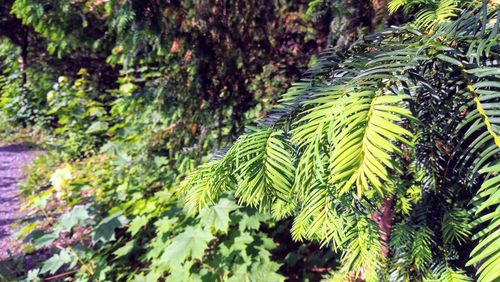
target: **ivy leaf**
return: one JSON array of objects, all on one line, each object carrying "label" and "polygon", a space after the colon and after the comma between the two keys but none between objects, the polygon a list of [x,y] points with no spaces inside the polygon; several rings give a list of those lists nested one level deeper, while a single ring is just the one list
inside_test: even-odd
[{"label": "ivy leaf", "polygon": [[208,243],[213,239],[213,235],[209,231],[201,229],[200,227],[190,227],[192,226],[186,228],[184,232],[180,234],[173,238],[172,242],[165,250],[161,258],[160,257],[161,261],[167,263],[171,266],[179,266],[182,262],[188,258],[195,259],[202,259],[205,250],[208,246]]},{"label": "ivy leaf", "polygon": [[97,133],[102,132],[107,130],[108,128],[109,127],[107,122],[99,121],[94,121],[87,130],[86,133],[88,134],[93,133]]},{"label": "ivy leaf", "polygon": [[60,268],[65,264],[69,263],[73,260],[72,259],[70,255],[66,250],[62,250],[59,254],[56,254],[49,259],[44,262],[41,270],[40,273],[47,273],[54,274]]},{"label": "ivy leaf", "polygon": [[115,240],[115,229],[124,226],[128,221],[124,215],[120,212],[107,217],[100,222],[95,228],[94,234],[92,239],[93,245],[100,241],[104,243]]},{"label": "ivy leaf", "polygon": [[228,199],[221,199],[217,204],[211,207],[204,209],[206,210],[200,213],[200,222],[203,227],[213,228],[217,231],[221,231],[226,233],[228,229],[230,220],[229,215],[230,212],[237,209],[238,205]]},{"label": "ivy leaf", "polygon": [[269,260],[264,260],[258,263],[254,263],[251,268],[251,273],[252,281],[263,281],[261,282],[270,281],[268,282],[284,281],[285,277],[279,274],[278,271],[280,267],[280,264]]}]

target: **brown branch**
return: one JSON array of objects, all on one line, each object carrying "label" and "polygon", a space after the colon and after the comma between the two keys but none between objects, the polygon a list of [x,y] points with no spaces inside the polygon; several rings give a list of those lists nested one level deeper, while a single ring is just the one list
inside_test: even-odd
[{"label": "brown branch", "polygon": [[310,270],[313,272],[322,273],[326,273],[331,271],[332,269],[332,267],[314,267]]},{"label": "brown branch", "polygon": [[74,271],[70,271],[59,274],[45,278],[44,277],[44,281],[49,281],[53,280],[69,275],[77,272],[77,270],[72,270]]}]

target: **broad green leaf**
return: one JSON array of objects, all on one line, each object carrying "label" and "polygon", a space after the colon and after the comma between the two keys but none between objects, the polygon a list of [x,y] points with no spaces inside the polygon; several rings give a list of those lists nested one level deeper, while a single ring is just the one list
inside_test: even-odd
[{"label": "broad green leaf", "polygon": [[260,261],[252,263],[249,267],[244,265],[237,268],[234,273],[227,281],[230,282],[274,282],[285,281],[285,277],[278,273],[279,268],[280,264],[267,260],[260,260]]},{"label": "broad green leaf", "polygon": [[206,208],[200,213],[200,223],[203,227],[208,228],[213,228],[217,231],[227,232],[229,225],[230,220],[229,213],[237,209],[239,207],[234,202],[228,199],[221,199],[216,205]]},{"label": "broad green leaf", "polygon": [[65,250],[61,250],[58,254],[53,255],[52,257],[47,260],[43,262],[42,267],[40,273],[48,273],[53,274],[57,272],[62,266],[72,261],[72,258],[69,253]]},{"label": "broad green leaf", "polygon": [[64,230],[66,231],[70,231],[73,227],[81,224],[86,221],[89,217],[89,214],[87,210],[84,206],[78,206],[74,208],[70,211],[66,213],[65,213],[60,217],[58,222],[54,229],[55,229],[56,232],[60,232]]},{"label": "broad green leaf", "polygon": [[33,244],[36,249],[40,249],[48,246],[54,241],[58,238],[58,234],[54,233],[48,233],[39,238],[35,239],[33,242]]},{"label": "broad green leaf", "polygon": [[166,263],[172,267],[175,267],[179,265],[184,261],[189,258],[193,259],[200,259],[202,258],[207,247],[209,242],[213,239],[213,235],[209,231],[202,229],[199,227],[194,227],[190,226],[182,233],[178,235],[172,239],[172,243],[165,249],[162,255],[160,260],[165,263]]},{"label": "broad green leaf", "polygon": [[43,281],[39,278],[40,270],[42,269],[38,268],[34,268],[36,269],[30,269],[28,272],[26,280],[29,281],[36,281],[34,282]]},{"label": "broad green leaf", "polygon": [[98,133],[106,131],[108,128],[108,124],[107,122],[99,121],[94,121],[87,130],[86,132],[87,134]]},{"label": "broad green leaf", "polygon": [[128,221],[125,216],[121,213],[116,213],[109,216],[101,221],[95,228],[93,234],[92,241],[94,245],[99,242],[106,243],[110,241],[115,241],[115,229],[118,228],[123,227]]},{"label": "broad green leaf", "polygon": [[112,253],[118,258],[122,257],[130,253],[133,249],[134,248],[135,240],[130,240],[132,241],[127,242],[127,244],[126,244]]},{"label": "broad green leaf", "polygon": [[148,217],[144,216],[138,216],[131,221],[129,225],[128,230],[131,234],[133,236],[144,226],[148,223],[149,220]]}]

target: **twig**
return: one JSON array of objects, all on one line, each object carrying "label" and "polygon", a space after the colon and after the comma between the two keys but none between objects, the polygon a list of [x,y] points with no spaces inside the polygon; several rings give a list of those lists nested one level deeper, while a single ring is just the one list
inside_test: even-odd
[{"label": "twig", "polygon": [[74,271],[70,271],[59,274],[45,278],[44,277],[44,281],[49,281],[59,278],[72,274],[77,272],[77,270],[72,270]]}]

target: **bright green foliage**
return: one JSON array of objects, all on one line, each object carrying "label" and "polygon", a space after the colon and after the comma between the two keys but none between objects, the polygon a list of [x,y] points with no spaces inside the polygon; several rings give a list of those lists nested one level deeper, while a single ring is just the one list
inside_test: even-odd
[{"label": "bright green foliage", "polygon": [[[240,176],[239,181],[239,186],[235,194],[243,201],[255,206],[260,203],[267,201],[267,197],[274,195],[277,198],[286,201],[291,197],[290,192],[292,184],[293,174],[292,152],[290,145],[286,143],[283,132],[273,132],[270,130],[262,130],[251,134],[245,135],[244,139],[239,140],[234,153],[239,163],[240,161],[246,164],[239,167],[237,172]],[[244,187],[252,187],[252,191],[247,191]],[[266,187],[272,187],[273,191],[268,191]]]},{"label": "bright green foliage", "polygon": [[[390,190],[382,185],[389,180],[388,170],[400,171],[395,162],[391,160],[391,156],[402,154],[401,150],[391,143],[398,141],[408,144],[411,133],[396,123],[410,115],[409,111],[401,107],[400,102],[406,97],[389,95],[375,96],[375,92],[363,91],[351,95],[342,102],[340,114],[330,117],[341,121],[329,130],[340,133],[332,137],[333,150],[330,157],[329,168],[330,174],[329,183],[334,184],[340,195],[345,194],[354,184],[357,189],[357,195],[361,196],[370,191],[364,191],[373,187],[381,195],[390,194]],[[337,104],[331,107],[338,108]]]},{"label": "bright green foliage", "polygon": [[[84,225],[87,220],[89,220],[89,214],[86,208],[82,206],[76,206],[70,211],[61,215],[61,216],[57,225],[55,226],[54,231],[58,233],[62,231],[71,231],[73,227],[79,226],[80,225]],[[119,224],[118,227],[120,226]]]},{"label": "bright green foliage", "polygon": [[[494,5],[470,12],[463,11],[469,1],[390,1],[389,6],[374,7],[385,1],[311,1],[310,6],[300,1],[119,1],[46,1],[18,0],[1,3],[19,18],[0,10],[0,21],[20,25],[21,40],[0,27],[0,34],[10,39],[1,44],[0,105],[10,121],[36,125],[47,135],[46,146],[55,150],[37,160],[22,190],[28,196],[27,205],[44,218],[29,224],[20,233],[37,249],[51,249],[55,254],[26,275],[30,281],[63,272],[75,281],[279,281],[288,279],[317,281],[321,273],[330,272],[330,280],[403,281],[493,281],[498,279],[498,156],[500,152],[498,45],[498,15]],[[211,160],[192,172],[211,150],[219,149],[240,133],[248,120],[265,115],[280,92],[309,64],[310,68],[284,95],[274,109],[237,139],[231,147],[216,152]],[[367,36],[346,50],[358,35],[381,28],[399,8],[416,15],[414,23]],[[338,47],[308,59],[327,42]]]},{"label": "bright green foliage", "polygon": [[452,269],[448,268],[446,268],[446,270],[442,272],[438,279],[439,281],[452,282],[464,282],[473,281],[472,279],[465,274],[463,270],[456,271]]},{"label": "bright green foliage", "polygon": [[54,274],[58,269],[64,265],[64,264],[69,263],[73,260],[72,259],[70,255],[66,250],[62,250],[60,253],[53,256],[49,259],[43,263],[43,266],[40,272],[41,273],[47,273]]},{"label": "bright green foliage", "polygon": [[229,215],[230,212],[237,209],[239,207],[234,203],[227,199],[221,199],[217,204],[210,208],[208,208],[203,212],[200,213],[200,225],[210,228],[214,228],[217,232],[218,231],[226,233],[228,230],[230,220]]},{"label": "bright green foliage", "polygon": [[165,263],[169,265],[169,267],[173,268],[177,267],[180,263],[188,258],[197,259],[202,259],[205,249],[207,249],[209,241],[210,241],[214,238],[211,233],[200,228],[194,228],[190,227],[183,232],[172,239],[172,243],[166,247],[160,259],[160,263]]},{"label": "bright green foliage", "polygon": [[64,141],[62,145],[67,152],[74,154],[89,154],[95,151],[95,147],[101,142],[97,133],[104,133],[108,128],[108,121],[110,118],[105,109],[104,104],[96,91],[96,86],[89,81],[89,76],[86,70],[83,69],[79,71],[79,78],[71,84],[68,77],[59,77],[57,84],[54,85],[52,90],[47,92],[47,101],[49,108],[47,114],[57,121],[57,128],[53,130],[54,135]]},{"label": "bright green foliage", "polygon": [[118,213],[109,216],[102,220],[96,227],[92,238],[93,244],[96,244],[101,241],[104,245],[110,241],[115,241],[115,229],[122,227],[127,221],[127,220],[122,214]]},{"label": "bright green foliage", "polygon": [[351,251],[343,253],[342,264],[345,269],[343,271],[347,273],[352,270],[356,270],[353,272],[354,277],[359,277],[363,271],[363,275],[367,281],[377,281],[378,272],[376,271],[380,268],[383,261],[380,254],[381,244],[377,234],[377,228],[373,222],[368,220],[365,218],[354,218],[351,226],[347,227],[346,235],[344,239],[347,243],[347,248]]},{"label": "bright green foliage", "polygon": [[462,1],[452,0],[390,0],[388,4],[388,10],[392,15],[401,9],[408,14],[413,14],[415,18],[413,23],[417,27],[431,31],[437,27],[440,24],[444,22],[449,22],[454,17],[458,16],[464,9],[468,9],[479,6],[481,5],[481,1],[471,0]]},{"label": "bright green foliage", "polygon": [[[454,13],[438,10],[443,15],[430,19],[416,18],[417,28],[433,28],[426,35],[411,26],[396,28],[367,37],[344,53],[327,52],[308,76],[284,95],[279,106],[269,116],[238,139],[223,157],[194,172],[189,179],[196,179],[195,183],[188,181],[184,183],[187,204],[192,207],[203,207],[218,197],[217,192],[234,190],[240,202],[281,215],[294,214],[292,233],[295,239],[318,240],[343,252],[339,276],[374,281],[381,279],[406,280],[436,279],[465,281],[470,280],[463,270],[466,261],[475,266],[479,281],[495,281],[499,274],[493,270],[498,263],[498,202],[495,196],[498,192],[497,165],[500,149],[498,109],[499,102],[498,67],[499,14],[497,10],[489,11],[486,5],[482,9],[464,13],[455,21],[443,22],[440,17],[449,18]],[[485,180],[477,172],[489,173]],[[223,190],[216,187],[219,183],[225,183]],[[476,246],[473,251],[469,246],[473,241]],[[282,197],[284,190],[290,198]],[[204,187],[200,191],[191,187]]]},{"label": "bright green foliage", "polygon": [[479,224],[487,224],[485,228],[480,229],[480,231],[474,235],[473,239],[479,239],[479,243],[471,253],[471,260],[469,260],[468,265],[474,265],[475,263],[482,262],[479,268],[480,274],[480,279],[486,281],[492,281],[498,278],[497,266],[500,261],[500,251],[498,247],[500,243],[499,228],[499,213],[498,196],[499,194],[498,187],[500,180],[499,170],[500,166],[498,164],[482,169],[481,173],[487,173],[491,176],[486,179],[477,193],[477,196],[473,199],[473,203],[476,207],[475,214],[477,218],[471,225],[476,228]]}]

